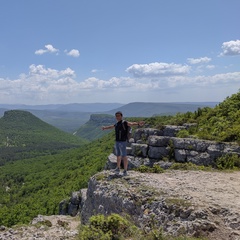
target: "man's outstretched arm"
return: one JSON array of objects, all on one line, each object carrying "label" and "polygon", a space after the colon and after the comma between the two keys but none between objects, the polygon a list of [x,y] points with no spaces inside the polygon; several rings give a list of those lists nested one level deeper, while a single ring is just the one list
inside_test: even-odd
[{"label": "man's outstretched arm", "polygon": [[146,123],[144,121],[141,121],[137,122],[128,122],[128,126],[142,126]]},{"label": "man's outstretched arm", "polygon": [[112,129],[116,126],[112,125],[108,125],[110,126],[102,126],[102,130],[105,130]]}]

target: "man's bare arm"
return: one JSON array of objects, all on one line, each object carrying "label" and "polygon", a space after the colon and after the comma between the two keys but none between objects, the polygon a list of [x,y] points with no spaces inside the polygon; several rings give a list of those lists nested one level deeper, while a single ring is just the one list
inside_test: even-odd
[{"label": "man's bare arm", "polygon": [[102,130],[105,130],[112,129],[116,126],[112,125],[108,125],[110,126],[102,126]]},{"label": "man's bare arm", "polygon": [[128,126],[142,126],[146,123],[144,121],[141,121],[137,122],[128,122]]}]

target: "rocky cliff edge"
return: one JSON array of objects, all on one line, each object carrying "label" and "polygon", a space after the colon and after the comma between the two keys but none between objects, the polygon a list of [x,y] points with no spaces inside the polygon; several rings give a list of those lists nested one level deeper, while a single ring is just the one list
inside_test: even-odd
[{"label": "rocky cliff edge", "polygon": [[81,218],[84,224],[93,214],[103,214],[107,215],[113,213],[130,216],[136,225],[147,230],[156,227],[162,227],[165,232],[175,236],[179,235],[200,236],[205,236],[209,239],[227,240],[228,239],[235,240],[240,239],[240,178],[240,172],[230,172],[232,173],[220,172],[188,171],[170,170],[160,174],[148,173],[142,173],[130,171],[128,176],[124,177],[115,175],[109,171],[104,171],[95,175],[90,179],[87,192],[87,196],[81,210]]}]

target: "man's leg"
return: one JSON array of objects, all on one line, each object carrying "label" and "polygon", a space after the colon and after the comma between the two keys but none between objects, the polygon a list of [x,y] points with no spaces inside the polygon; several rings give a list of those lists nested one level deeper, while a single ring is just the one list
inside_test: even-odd
[{"label": "man's leg", "polygon": [[122,157],[121,156],[117,156],[117,166],[120,170],[121,162]]},{"label": "man's leg", "polygon": [[124,170],[127,171],[128,167],[128,157],[126,156],[123,157],[124,165]]}]

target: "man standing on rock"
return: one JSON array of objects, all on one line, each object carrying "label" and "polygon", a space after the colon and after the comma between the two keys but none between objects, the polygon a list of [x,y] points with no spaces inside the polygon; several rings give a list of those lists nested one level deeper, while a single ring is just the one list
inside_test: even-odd
[{"label": "man standing on rock", "polygon": [[125,176],[127,175],[128,161],[126,148],[127,146],[128,131],[128,127],[135,126],[143,126],[144,124],[144,122],[143,121],[137,122],[130,122],[123,120],[123,116],[122,112],[119,111],[115,113],[115,118],[116,116],[117,123],[113,125],[105,126],[102,127],[102,130],[105,130],[115,128],[115,132],[116,142],[115,146],[117,158],[117,168],[113,171],[118,174],[120,173],[121,158],[122,159],[123,157],[124,168],[123,175]]}]

